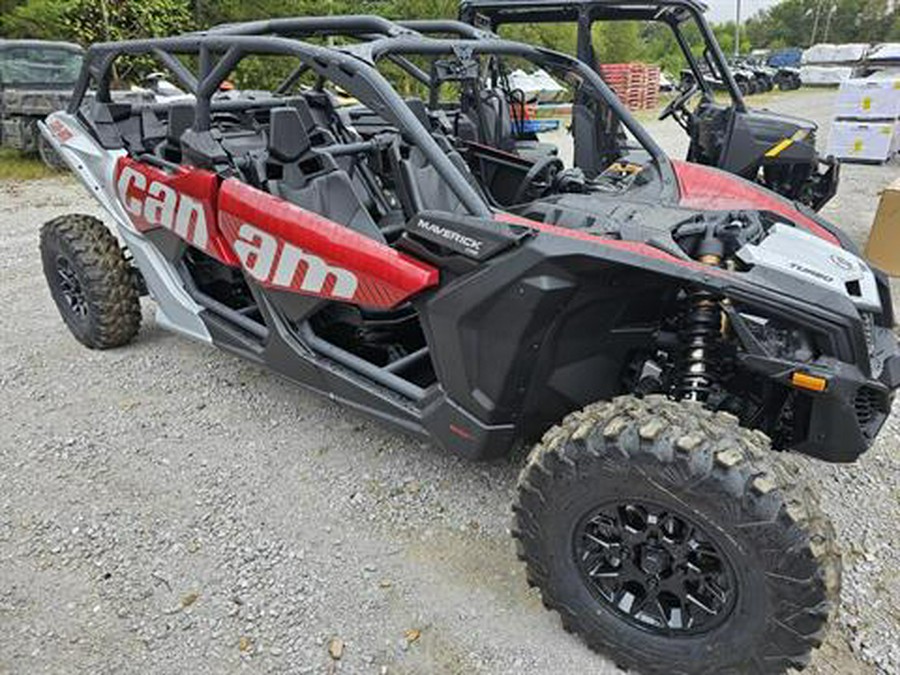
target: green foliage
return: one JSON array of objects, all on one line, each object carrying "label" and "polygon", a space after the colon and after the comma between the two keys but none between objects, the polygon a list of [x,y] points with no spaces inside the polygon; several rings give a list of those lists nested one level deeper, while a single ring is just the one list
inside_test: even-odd
[{"label": "green foliage", "polygon": [[747,21],[746,32],[754,48],[765,47],[774,48],[786,46],[808,46],[814,42],[851,43],[855,42],[874,43],[900,38],[900,8],[891,9],[892,4],[887,0],[784,0],[778,4]]},{"label": "green foliage", "polygon": [[629,21],[612,24],[594,24],[593,37],[595,55],[601,63],[621,63],[646,60],[648,53],[647,45],[641,40],[641,23]]},{"label": "green foliage", "polygon": [[[2,19],[3,33],[11,37],[24,37],[65,40],[87,45],[98,42],[171,35],[194,29],[194,21],[190,0],[29,0],[15,8]],[[125,58],[117,67],[117,77],[126,80],[134,80],[159,67],[151,58]]]},{"label": "green foliage", "polygon": [[[93,42],[176,34],[193,29],[217,24],[275,17],[331,14],[370,13],[397,19],[455,17],[459,0],[0,0],[0,36],[72,40],[86,45]],[[745,22],[740,51],[761,47],[806,46],[809,42],[816,22],[816,42],[827,39],[834,42],[900,40],[900,8],[892,10],[890,0],[785,0]],[[609,63],[636,61],[656,63],[671,74],[676,74],[687,65],[670,29],[663,24],[620,22],[596,25],[593,38],[598,60]],[[500,31],[504,37],[575,54],[577,29],[573,23],[505,25]],[[289,72],[285,64],[268,64],[262,60],[245,64],[235,78],[238,85],[269,86]],[[726,54],[734,52],[734,24],[715,25],[714,33]],[[697,27],[690,23],[683,26],[687,40],[698,54],[702,47]],[[136,76],[154,66],[140,61],[130,63],[120,76]]]},{"label": "green foliage", "polygon": [[15,38],[28,38],[66,40],[75,39],[65,28],[65,15],[73,3],[67,0],[31,0],[27,2],[18,2],[0,17],[0,34],[6,37]]},{"label": "green foliage", "polygon": [[551,48],[565,53],[574,54],[576,50],[576,42],[577,30],[575,24],[559,23],[561,24],[512,24],[501,26],[500,34],[503,38]]},{"label": "green foliage", "polygon": [[16,6],[2,17],[2,29],[5,36],[69,40],[85,45],[95,42],[177,34],[193,28],[193,17],[190,0],[29,0]]},{"label": "green foliage", "polygon": [[193,19],[188,0],[141,0],[137,2],[111,2],[107,0],[74,0],[64,18],[67,30],[81,42],[91,42],[163,36],[184,32],[193,28]]},{"label": "green foliage", "polygon": [[55,173],[36,157],[24,155],[17,150],[6,148],[0,148],[0,180],[29,180],[53,176]]}]

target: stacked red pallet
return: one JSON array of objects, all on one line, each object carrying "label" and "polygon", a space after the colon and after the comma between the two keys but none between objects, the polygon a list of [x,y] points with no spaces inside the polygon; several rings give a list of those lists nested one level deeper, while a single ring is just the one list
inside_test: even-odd
[{"label": "stacked red pallet", "polygon": [[638,63],[626,64],[601,64],[599,73],[621,101],[631,110],[642,110],[654,108],[659,104],[659,89],[660,71],[657,66]]}]

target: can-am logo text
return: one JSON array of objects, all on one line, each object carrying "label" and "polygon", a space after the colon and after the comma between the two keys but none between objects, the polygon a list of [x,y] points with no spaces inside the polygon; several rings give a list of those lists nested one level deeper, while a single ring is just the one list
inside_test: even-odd
[{"label": "can-am logo text", "polygon": [[321,258],[301,249],[247,223],[242,223],[233,244],[233,249],[248,273],[260,282],[274,286],[349,300],[353,298],[358,286],[357,276],[350,271],[327,263]]},{"label": "can-am logo text", "polygon": [[122,170],[117,182],[118,195],[125,209],[138,229],[149,229],[155,227],[163,227],[170,230],[193,245],[206,250],[209,236],[203,205],[199,201],[157,181],[148,181],[147,176],[127,165]]}]

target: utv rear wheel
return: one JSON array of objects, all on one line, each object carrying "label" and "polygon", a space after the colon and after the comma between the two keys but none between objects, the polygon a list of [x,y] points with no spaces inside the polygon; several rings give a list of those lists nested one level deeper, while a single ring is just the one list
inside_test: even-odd
[{"label": "utv rear wheel", "polygon": [[100,220],[87,215],[65,215],[43,224],[40,236],[40,247],[44,273],[53,298],[65,323],[76,338],[89,348],[102,349],[117,347],[130,342],[138,331],[141,318],[139,296],[133,273],[116,239]]},{"label": "utv rear wheel", "polygon": [[513,531],[531,585],[539,587],[546,607],[560,612],[564,627],[622,666],[653,674],[783,673],[788,667],[802,668],[824,636],[827,619],[839,595],[840,563],[830,524],[820,513],[813,493],[796,483],[794,471],[771,461],[766,437],[739,427],[733,417],[659,397],[624,397],[592,405],[570,416],[543,437],[520,476]]},{"label": "utv rear wheel", "polygon": [[43,163],[49,168],[54,171],[62,171],[67,168],[66,163],[48,140],[36,128],[35,132],[37,135],[37,148],[38,154]]}]

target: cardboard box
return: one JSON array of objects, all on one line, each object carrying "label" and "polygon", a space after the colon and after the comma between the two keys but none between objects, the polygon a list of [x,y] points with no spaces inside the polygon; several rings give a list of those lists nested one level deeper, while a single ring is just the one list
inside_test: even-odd
[{"label": "cardboard box", "polygon": [[882,192],[879,205],[865,250],[865,255],[872,264],[892,276],[900,276],[900,178]]},{"label": "cardboard box", "polygon": [[879,122],[836,120],[832,124],[829,140],[827,154],[845,161],[883,162],[891,158],[900,148],[900,125],[896,122]]},{"label": "cardboard box", "polygon": [[840,118],[869,119],[897,119],[900,115],[900,78],[896,79],[855,79],[847,80],[841,83],[835,106],[835,117]]}]

